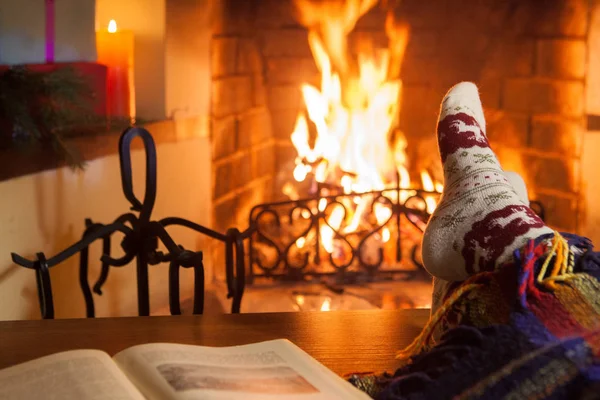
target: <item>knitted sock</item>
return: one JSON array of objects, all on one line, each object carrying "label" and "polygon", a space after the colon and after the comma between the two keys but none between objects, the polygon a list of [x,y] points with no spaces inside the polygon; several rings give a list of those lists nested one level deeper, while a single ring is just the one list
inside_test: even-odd
[{"label": "knitted sock", "polygon": [[494,153],[489,146],[485,132],[485,120],[477,88],[473,83],[463,82],[451,88],[442,102],[437,130],[439,148],[444,169],[444,191],[439,204],[432,216],[424,233],[422,249],[424,266],[435,277],[448,281],[460,281],[477,272],[493,270],[511,258],[514,250],[524,245],[528,239],[552,232],[528,206],[528,202],[520,197],[504,173]]}]

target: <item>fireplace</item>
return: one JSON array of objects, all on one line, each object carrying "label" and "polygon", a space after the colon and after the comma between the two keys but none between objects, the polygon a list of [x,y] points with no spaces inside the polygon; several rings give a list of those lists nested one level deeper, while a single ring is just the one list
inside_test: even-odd
[{"label": "fireplace", "polygon": [[[322,219],[321,225],[336,230],[341,226],[331,226],[332,201],[319,204],[319,198],[335,199],[364,192],[399,189],[424,190],[412,206],[413,214],[401,214],[404,226],[415,228],[401,250],[380,242],[368,256],[375,259],[392,260],[411,265],[399,275],[412,277],[411,268],[419,270],[418,249],[419,228],[425,221],[443,181],[434,132],[439,104],[445,92],[458,81],[471,80],[479,86],[488,122],[488,137],[505,169],[518,172],[527,184],[530,198],[542,205],[547,223],[555,229],[587,234],[594,211],[587,203],[594,177],[581,164],[589,165],[595,150],[585,149],[587,160],[582,160],[585,142],[593,143],[593,127],[587,125],[599,111],[593,109],[595,79],[593,45],[599,33],[597,4],[578,0],[484,2],[472,0],[459,1],[320,1],[270,0],[239,2],[222,0],[219,5],[212,38],[212,112],[214,224],[218,228],[250,226],[262,218],[280,219],[262,226],[271,233],[253,238],[247,268],[249,277],[276,276],[276,263],[289,279],[307,264],[313,266],[334,253],[317,244],[323,254],[301,252],[308,241],[323,239],[323,233],[294,232],[293,240],[275,244],[273,238],[293,234],[282,231],[282,220],[304,212],[307,222]],[[387,175],[383,186],[372,184],[361,187],[355,178],[348,189],[345,185],[356,171],[330,168],[328,177],[317,178],[323,153],[316,154],[319,127],[307,96],[324,93],[327,84],[319,46],[345,45],[343,56],[356,63],[364,49],[378,55],[385,49],[396,72],[386,71],[388,80],[401,83],[396,102],[391,102],[393,120],[384,134],[398,169]],[[369,9],[339,38],[333,30],[351,7]],[[340,73],[338,47],[326,49],[329,63]],[[391,234],[383,229],[373,230],[379,221],[367,229],[372,240]],[[335,9],[330,24],[321,26],[317,16]],[[214,250],[215,261],[224,258],[219,249]],[[324,11],[307,14],[310,6]],[[370,206],[383,200],[370,197]],[[314,33],[322,40],[315,45]],[[381,133],[370,131],[371,139]],[[271,211],[280,208],[276,218]],[[350,252],[360,258],[363,252]],[[335,183],[330,179],[335,169]]]},{"label": "fireplace", "polygon": [[[136,30],[136,50],[141,56],[161,55],[149,70],[137,62],[145,77],[136,76],[136,102],[139,118],[174,120],[146,126],[155,137],[173,137],[177,145],[159,147],[159,199],[169,199],[160,206],[162,216],[187,214],[187,218],[225,234],[231,227],[243,232],[244,254],[243,265],[236,264],[236,275],[244,266],[248,285],[242,304],[242,312],[309,309],[426,307],[430,299],[430,281],[420,265],[419,244],[422,230],[437,201],[443,184],[435,136],[435,123],[441,98],[452,85],[466,79],[479,85],[488,123],[488,136],[505,169],[518,172],[527,182],[529,197],[543,206],[546,222],[554,228],[579,233],[600,242],[600,208],[596,207],[600,134],[600,5],[590,0],[428,1],[406,0],[199,0],[178,6],[163,0],[134,2],[135,13],[114,0],[98,1],[97,22],[102,26],[115,17],[123,28]],[[225,245],[183,234],[186,248],[203,250],[208,282],[223,285],[227,280]],[[65,206],[71,218],[49,235],[61,239],[43,250],[52,253],[81,234],[83,216]],[[77,202],[90,207],[93,219],[106,222],[122,205],[107,213],[100,195],[92,203],[86,197],[118,187],[116,180],[111,186],[81,189]],[[124,307],[134,272],[130,275],[110,299],[110,315],[135,314],[134,307]],[[114,156],[110,175],[103,163],[91,164],[85,176],[94,186],[100,175],[118,176]],[[21,246],[24,253],[42,249],[45,235],[23,230],[21,237],[39,237],[40,242]],[[339,136],[337,129],[360,140],[337,140],[338,151],[329,153],[329,138]],[[157,268],[150,280],[160,287],[164,271]],[[47,183],[58,196],[67,196],[59,183]],[[12,297],[21,286],[5,281]],[[377,115],[376,124],[370,123],[365,108]],[[62,304],[72,304],[70,291],[61,297]],[[11,232],[8,243],[24,242]],[[28,187],[36,187],[37,175],[28,180]],[[228,291],[218,286],[213,292],[221,296]],[[193,147],[183,141],[200,136]],[[360,141],[362,132],[367,130],[369,142]],[[230,300],[223,299],[223,310],[230,309]],[[162,298],[154,301],[152,312],[158,308]],[[75,264],[60,271],[77,271]],[[62,181],[63,171],[52,172]]]},{"label": "fireplace", "polygon": [[[245,244],[243,264],[236,264],[236,275],[245,267],[247,286],[242,305],[242,312],[316,309],[426,307],[430,300],[430,281],[420,265],[420,234],[443,188],[434,126],[442,97],[451,86],[466,79],[479,86],[488,124],[488,136],[505,169],[518,172],[526,180],[530,198],[542,204],[546,222],[555,229],[578,233],[600,242],[600,208],[595,206],[600,138],[600,6],[596,0],[511,0],[499,2],[472,0],[197,0],[184,5],[162,0],[133,2],[130,9],[113,0],[97,1],[97,23],[103,27],[112,17],[136,33],[136,107],[141,120],[174,120],[146,126],[155,137],[176,142],[159,148],[159,193],[161,216],[180,215],[234,237]],[[64,171],[54,170],[58,182],[42,185],[92,210],[90,217],[105,223],[122,205],[108,213],[101,195],[91,202],[88,195],[118,188],[119,181],[97,187],[98,176],[118,176],[116,158],[106,157],[85,172],[89,187],[78,187],[79,198],[60,188]],[[73,217],[49,234],[53,243],[44,248],[46,229],[7,234],[9,250],[55,252],[81,235],[83,216],[66,205],[63,212]],[[227,280],[225,246],[182,233],[186,248],[204,251],[207,282],[223,285]],[[122,269],[132,273],[104,298],[110,315],[136,314],[129,295],[134,269]],[[77,267],[65,266],[63,305],[73,304],[69,283]],[[27,187],[37,190],[44,177],[38,174],[27,179]],[[156,268],[150,281],[161,287],[165,269]],[[20,286],[4,281],[9,296],[20,296]],[[152,313],[165,304],[164,298],[153,297]],[[28,280],[28,295],[35,301],[33,280]],[[215,287],[214,294],[223,295],[227,288]],[[14,204],[31,197],[24,191]],[[231,301],[223,299],[223,310],[230,309]],[[153,53],[151,69],[143,62]],[[331,136],[338,151],[330,153]],[[17,180],[5,184],[21,189]],[[40,239],[30,245],[23,237]],[[110,175],[104,162],[112,162]],[[193,147],[184,140],[196,138]]]}]

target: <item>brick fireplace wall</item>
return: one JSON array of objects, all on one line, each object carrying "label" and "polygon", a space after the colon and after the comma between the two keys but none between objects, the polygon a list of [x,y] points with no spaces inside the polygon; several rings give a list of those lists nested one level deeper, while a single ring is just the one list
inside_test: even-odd
[{"label": "brick fireplace wall", "polygon": [[252,16],[256,13],[258,1],[221,0],[216,2],[211,49],[212,92],[211,100],[213,180],[213,217],[215,229],[222,232],[231,227],[238,227],[241,231],[247,227],[247,217],[252,206],[270,200],[272,181],[275,169],[274,141],[270,115],[267,104],[265,77],[265,67],[254,30]]},{"label": "brick fireplace wall", "polygon": [[[412,176],[416,178],[421,169],[426,168],[441,179],[441,169],[435,148],[435,124],[440,102],[448,88],[462,80],[474,81],[479,85],[487,117],[489,138],[505,169],[517,171],[525,178],[532,198],[540,200],[546,208],[549,225],[559,229],[577,232],[585,212],[580,166],[582,140],[585,129],[585,88],[588,23],[590,7],[588,0],[514,0],[499,2],[486,2],[475,0],[403,0],[395,11],[396,16],[409,24],[411,33],[402,69],[403,91],[401,127],[408,140],[408,153]],[[306,82],[318,84],[319,75],[308,45],[307,32],[293,17],[292,0],[221,0],[212,42],[212,125],[214,176],[214,218],[217,229],[223,230],[230,226],[246,227],[248,210],[258,202],[284,198],[281,187],[290,180],[296,154],[289,138],[297,115],[302,106],[300,84]],[[354,35],[371,35],[377,43],[385,44],[384,12],[377,7],[359,21]]]},{"label": "brick fireplace wall", "polygon": [[580,169],[581,145],[585,127],[585,84],[589,1],[575,0],[482,2],[473,0],[453,1],[438,0],[427,2],[408,0],[396,12],[410,24],[412,31],[403,71],[404,89],[402,122],[408,139],[411,159],[423,159],[423,149],[413,143],[429,148],[432,144],[422,138],[432,135],[434,119],[442,96],[451,85],[462,80],[471,80],[479,85],[488,123],[488,136],[505,169],[518,171],[525,178],[531,197],[541,201],[546,208],[549,224],[556,228],[569,231],[578,231],[584,212]]},{"label": "brick fireplace wall", "polygon": [[[441,171],[435,148],[435,122],[440,102],[447,89],[461,80],[473,80],[479,85],[488,120],[488,133],[492,144],[506,169],[517,171],[523,175],[528,185],[531,197],[541,201],[547,210],[548,222],[555,228],[577,232],[584,212],[580,168],[581,144],[585,126],[584,101],[589,5],[587,0],[573,0],[484,2],[475,0],[436,0],[432,1],[404,0],[394,13],[411,26],[411,34],[402,70],[404,87],[401,126],[408,139],[408,151],[413,177],[418,176],[419,169],[426,168],[439,176]],[[299,87],[302,82],[316,82],[318,75],[307,41],[307,31],[293,19],[291,0],[264,0],[257,3],[253,17],[253,30],[262,59],[267,106],[271,119],[276,171],[273,182],[273,197],[280,198],[281,188],[291,175],[295,153],[289,137],[302,102]],[[384,13],[376,8],[360,20],[354,35],[372,35],[376,43],[386,43],[383,29]]]}]

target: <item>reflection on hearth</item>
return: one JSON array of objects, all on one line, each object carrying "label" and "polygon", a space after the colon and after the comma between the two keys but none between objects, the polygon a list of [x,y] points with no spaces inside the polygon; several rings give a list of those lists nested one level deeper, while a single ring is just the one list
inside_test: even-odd
[{"label": "reflection on hearth", "polygon": [[[402,281],[379,282],[357,285],[347,285],[342,288],[329,284],[325,281],[318,283],[279,283],[275,285],[251,285],[246,287],[241,312],[245,313],[266,312],[290,312],[352,310],[362,310],[424,308],[430,308],[432,286],[430,280],[424,279],[410,282]],[[229,309],[231,300],[226,298],[224,286],[218,283],[208,289],[207,298],[209,302],[205,308],[205,314],[213,314],[222,313]],[[192,300],[182,300],[182,310],[184,314],[191,313]]]}]

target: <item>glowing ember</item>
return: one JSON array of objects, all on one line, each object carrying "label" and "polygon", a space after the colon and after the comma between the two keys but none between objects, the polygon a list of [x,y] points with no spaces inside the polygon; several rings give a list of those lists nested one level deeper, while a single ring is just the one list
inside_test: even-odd
[{"label": "glowing ember", "polygon": [[302,237],[300,237],[296,242],[296,247],[297,245],[298,249],[302,249],[304,246],[306,242],[306,238]]},{"label": "glowing ember", "polygon": [[331,311],[331,300],[328,298],[326,298],[323,302],[321,306],[320,311]]},{"label": "glowing ember", "polygon": [[[404,51],[408,40],[408,28],[395,20],[393,13],[388,13],[385,26],[388,42],[387,49],[376,49],[371,42],[363,40],[357,43],[358,54],[352,57],[349,49],[348,36],[359,19],[377,4],[379,0],[345,0],[333,1],[295,0],[298,20],[309,29],[309,45],[321,76],[319,88],[305,82],[301,87],[306,110],[299,113],[291,138],[298,154],[293,175],[297,182],[309,180],[330,185],[347,194],[382,190],[396,185],[407,189],[411,187],[411,180],[406,165],[406,140],[398,128],[402,82],[399,78]],[[321,244],[328,253],[333,253],[336,232],[351,233],[360,230],[367,222],[367,214],[374,210],[375,223],[382,227],[390,218],[393,210],[382,204],[371,205],[374,197],[362,196],[346,203],[328,207],[326,198],[319,201],[318,210],[327,213],[327,223],[320,227]],[[424,190],[441,192],[441,186],[433,181],[425,171],[421,177]],[[390,241],[391,233],[386,226],[379,231],[381,243]],[[430,213],[436,206],[435,196],[425,196],[426,208]],[[414,191],[400,191],[400,203],[414,195]],[[307,241],[298,239],[295,243],[300,250]],[[293,193],[288,187],[286,192]]]}]

